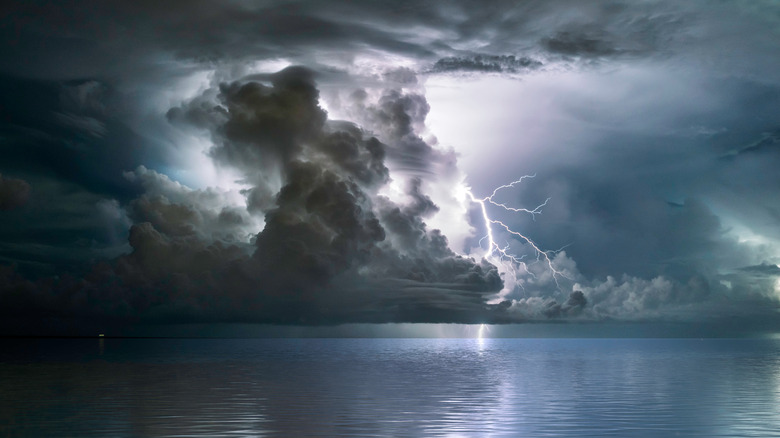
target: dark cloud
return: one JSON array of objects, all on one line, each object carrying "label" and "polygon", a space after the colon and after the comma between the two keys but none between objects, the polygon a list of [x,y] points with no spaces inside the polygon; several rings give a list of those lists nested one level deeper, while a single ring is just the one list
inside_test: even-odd
[{"label": "dark cloud", "polygon": [[[99,5],[86,5],[77,1],[55,5],[17,4],[7,10],[7,20],[15,25],[6,27],[0,35],[8,43],[5,57],[17,61],[6,68],[16,74],[34,74],[39,77],[63,76],[69,79],[106,75],[147,75],[160,68],[159,59],[185,60],[209,66],[223,62],[240,64],[260,59],[285,59],[309,65],[348,64],[359,56],[389,54],[406,58],[426,67],[438,62],[441,70],[493,71],[498,66],[502,71],[523,70],[534,65],[537,45],[554,55],[611,56],[616,54],[661,52],[685,36],[683,24],[697,16],[684,6],[661,3],[625,4],[622,0],[573,6],[564,1],[528,2],[498,1],[487,5],[467,0],[445,3],[401,1],[395,3],[334,1],[325,9],[316,2],[300,1],[247,4],[229,3],[216,6],[209,2],[196,1],[183,8],[163,6],[153,2],[104,2]],[[459,47],[480,47],[477,54],[464,53]],[[53,61],[61,63],[58,73],[46,70]],[[133,29],[131,36],[119,29]],[[116,60],[115,53],[123,53],[123,59]]]},{"label": "dark cloud", "polygon": [[[148,75],[144,68],[159,70],[158,57],[192,60],[203,64],[226,61],[242,61],[292,56],[301,61],[313,61],[312,53],[319,49],[331,53],[344,53],[369,47],[391,53],[405,53],[413,57],[433,53],[427,46],[404,41],[390,28],[376,25],[377,12],[400,13],[405,20],[414,17],[436,20],[439,14],[422,14],[439,8],[409,4],[390,7],[379,3],[355,4],[348,2],[335,3],[326,8],[314,2],[280,2],[245,5],[230,3],[217,6],[207,1],[194,1],[185,8],[165,6],[147,1],[128,3],[110,1],[96,5],[73,1],[57,4],[18,3],[6,8],[6,20],[12,24],[4,28],[0,34],[7,45],[6,56],[18,62],[9,68],[17,74],[34,72],[39,77],[64,76],[69,79],[107,73],[124,75],[130,72]],[[60,72],[45,71],[52,62],[61,62]],[[122,29],[134,29],[131,35]],[[117,60],[116,53],[123,53]]]},{"label": "dark cloud", "polygon": [[[223,3],[196,1],[180,7],[151,2],[17,2],[1,7],[6,26],[0,26],[0,171],[7,176],[0,180],[0,260],[9,266],[1,273],[5,314],[107,316],[156,320],[213,319],[285,322],[394,321],[514,321],[529,318],[640,318],[725,312],[729,299],[746,312],[774,304],[779,227],[777,121],[779,95],[774,13],[766,3],[702,5],[667,1],[572,3],[563,1],[403,2],[319,2]],[[570,278],[551,278],[544,262],[532,261],[514,273],[453,252],[445,234],[428,224],[446,222],[464,207],[441,193],[465,181],[484,194],[528,171],[539,174],[534,184],[505,195],[509,206],[553,197],[541,217],[490,212],[547,248],[569,247],[553,256],[555,265]],[[471,81],[495,81],[497,99],[486,105],[460,88],[450,93],[469,103],[466,109],[437,108],[450,119],[435,134],[468,126],[477,134],[463,139],[478,158],[468,163],[427,130],[426,120],[436,113],[425,93],[465,76]],[[479,230],[465,240],[476,248],[484,226],[479,212],[462,226]],[[516,96],[499,76],[520,74],[525,95]],[[512,248],[528,249],[518,236],[501,236]],[[502,144],[497,165],[485,145]],[[495,295],[513,274],[517,288]],[[321,103],[347,122],[332,120]],[[289,64],[306,65],[268,73]],[[35,188],[27,193],[15,180]]]},{"label": "dark cloud", "polygon": [[[294,66],[274,76],[271,88],[256,82],[224,84],[220,88],[220,98],[228,117],[220,127],[219,134],[225,139],[213,153],[219,158],[235,164],[255,165],[265,157],[250,157],[252,153],[269,154],[272,159],[280,160],[284,164],[300,153],[300,144],[313,140],[324,126],[326,114],[318,105],[318,92],[314,85],[311,71]],[[255,147],[245,148],[246,143]]]},{"label": "dark cloud", "polygon": [[30,185],[25,180],[7,177],[5,177],[0,173],[0,211],[13,209],[22,206],[27,202],[31,189]]},{"label": "dark cloud", "polygon": [[[577,261],[577,267],[584,275],[601,277],[618,273],[644,277],[665,275],[685,281],[696,273],[713,272],[720,266],[731,266],[735,263],[743,263],[748,251],[739,248],[737,240],[728,233],[728,228],[708,204],[701,199],[690,198],[670,203],[653,191],[661,184],[654,181],[662,176],[649,175],[639,178],[633,172],[625,170],[641,168],[639,163],[628,165],[624,160],[620,166],[602,162],[580,166],[580,170],[601,169],[600,178],[586,171],[582,173],[571,168],[552,170],[515,189],[518,199],[533,199],[539,192],[553,197],[539,218],[500,216],[506,220],[515,220],[519,228],[536,238],[537,243],[547,248],[558,248],[565,245],[567,254]],[[576,211],[580,220],[575,220],[569,215]],[[621,163],[616,156],[611,163]],[[550,224],[560,223],[558,228]]]},{"label": "dark cloud", "polygon": [[549,51],[566,55],[593,56],[607,56],[615,54],[619,50],[608,40],[606,35],[589,34],[561,31],[551,37],[545,38],[541,40],[541,45]]},{"label": "dark cloud", "polygon": [[364,141],[363,135],[355,125],[340,125],[334,124],[330,127],[335,131],[325,135],[320,144],[320,150],[332,159],[334,163],[343,171],[348,173],[357,181],[368,186],[376,186],[385,183],[389,178],[389,173],[384,163],[387,148],[373,136]]},{"label": "dark cloud", "polygon": [[387,164],[392,171],[428,180],[434,175],[446,175],[454,172],[456,158],[451,151],[435,147],[436,143],[435,137],[426,140],[420,135],[426,131],[425,124],[430,107],[424,95],[411,91],[395,88],[385,90],[378,96],[370,96],[363,90],[358,90],[351,94],[352,101],[348,105],[347,111],[359,124],[372,132],[386,144]]},{"label": "dark cloud", "polygon": [[364,264],[375,245],[385,239],[385,231],[372,211],[370,200],[357,184],[311,164],[312,163],[291,163],[288,176],[290,183],[284,186],[278,194],[277,207],[266,214],[266,227],[258,236],[255,258],[261,262],[269,277],[276,276],[275,283],[282,283],[274,289],[283,289],[291,284],[294,290],[326,287],[331,278],[355,266]]},{"label": "dark cloud", "polygon": [[725,159],[733,159],[741,154],[768,153],[778,153],[780,150],[780,130],[775,130],[777,131],[763,133],[760,139],[752,143],[735,150],[730,151],[730,152],[722,157]]},{"label": "dark cloud", "polygon": [[446,57],[438,60],[432,67],[432,71],[437,72],[455,72],[460,71],[467,72],[502,73],[515,73],[537,69],[543,65],[541,62],[528,57],[520,57],[518,58],[513,55],[476,55],[468,57]]},{"label": "dark cloud", "polygon": [[[453,253],[440,230],[429,230],[424,221],[439,209],[423,191],[422,179],[412,178],[405,190],[410,201],[400,205],[377,193],[390,179],[385,162],[397,154],[436,154],[415,132],[423,125],[428,106],[423,97],[392,92],[381,97],[379,107],[364,107],[367,114],[395,144],[386,144],[348,122],[328,122],[318,100],[318,92],[310,70],[293,66],[269,77],[270,85],[246,80],[220,84],[216,94],[209,90],[167,113],[170,120],[187,122],[211,134],[215,145],[210,154],[218,161],[239,169],[250,188],[242,191],[248,198],[246,211],[223,204],[216,189],[193,190],[142,166],[124,176],[145,192],[127,204],[127,215],[134,222],[129,233],[130,252],[108,263],[99,263],[80,279],[27,281],[12,272],[6,276],[3,288],[9,308],[40,306],[39,312],[66,315],[75,310],[98,317],[140,318],[144,320],[242,320],[279,323],[378,322],[425,320],[443,322],[489,318],[493,311],[486,301],[503,286],[495,266]],[[247,228],[258,213],[266,223],[249,245],[227,237]],[[48,299],[20,299],[19,289],[24,296],[58,295],[61,306],[53,307]],[[280,188],[274,191],[263,173],[276,171]],[[275,194],[257,209],[256,193]]]},{"label": "dark cloud", "polygon": [[184,235],[191,235],[195,233],[194,225],[198,225],[196,213],[192,209],[180,204],[171,204],[165,197],[159,196],[151,197],[144,196],[132,202],[130,206],[130,217],[137,222],[147,222],[167,235],[177,236]]},{"label": "dark cloud", "polygon": [[161,231],[170,235],[192,235],[209,242],[218,241],[226,243],[233,243],[245,241],[247,236],[254,233],[257,224],[244,204],[236,201],[228,202],[226,198],[241,199],[239,191],[216,188],[192,189],[172,180],[166,176],[140,165],[134,172],[124,172],[125,179],[142,188],[144,194],[126,204],[128,215],[136,222],[148,222]]},{"label": "dark cloud", "polygon": [[399,86],[409,86],[418,84],[418,79],[415,71],[407,67],[402,67],[389,70],[382,75],[385,82],[398,85]]},{"label": "dark cloud", "polygon": [[780,266],[773,264],[765,263],[761,263],[763,264],[757,265],[744,267],[739,269],[742,271],[750,274],[762,276],[780,276]]},{"label": "dark cloud", "polygon": [[43,275],[60,275],[66,272],[80,272],[96,260],[112,258],[127,250],[127,229],[130,223],[123,209],[117,200],[93,193],[85,192],[78,186],[50,178],[25,175],[31,186],[30,196],[23,206],[4,211],[0,218],[0,262],[8,264],[16,264],[20,272],[33,278]]},{"label": "dark cloud", "polygon": [[560,304],[554,300],[549,301],[545,306],[543,313],[548,317],[553,318],[564,316],[575,316],[580,314],[587,303],[587,300],[582,291],[573,291],[565,303]]},{"label": "dark cloud", "polygon": [[4,140],[0,145],[3,160],[0,169],[6,173],[12,170],[16,172],[55,177],[63,181],[81,186],[85,192],[100,193],[125,200],[135,195],[122,177],[122,171],[139,166],[141,159],[134,154],[142,152],[147,141],[114,116],[105,114],[109,91],[105,85],[94,81],[41,81],[2,76],[0,80],[0,106],[2,113],[0,120],[0,133]]},{"label": "dark cloud", "polygon": [[106,85],[94,80],[63,84],[60,94],[60,104],[62,111],[54,112],[55,119],[64,126],[97,138],[104,137],[108,131],[106,124],[103,120],[106,116],[106,106],[105,102],[107,91]]},{"label": "dark cloud", "polygon": [[81,131],[91,136],[99,138],[105,136],[107,132],[107,129],[104,123],[94,118],[85,116],[80,116],[69,113],[56,113],[55,117],[63,126],[75,129],[76,130]]}]

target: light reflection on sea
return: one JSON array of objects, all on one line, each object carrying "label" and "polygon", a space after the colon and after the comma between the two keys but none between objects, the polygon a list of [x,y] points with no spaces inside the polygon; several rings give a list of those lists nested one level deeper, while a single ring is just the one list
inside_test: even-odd
[{"label": "light reflection on sea", "polygon": [[537,339],[151,339],[0,340],[0,436],[462,436],[657,437],[680,436],[774,436],[780,431],[780,340]]}]

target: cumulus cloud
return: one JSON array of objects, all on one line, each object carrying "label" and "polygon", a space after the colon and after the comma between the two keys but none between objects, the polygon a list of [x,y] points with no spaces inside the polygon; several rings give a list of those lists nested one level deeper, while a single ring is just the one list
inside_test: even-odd
[{"label": "cumulus cloud", "polygon": [[[0,124],[4,174],[23,175],[35,188],[35,203],[25,204],[30,185],[0,177],[1,260],[24,265],[2,271],[4,305],[31,313],[110,315],[159,319],[238,319],[281,322],[414,321],[506,322],[533,319],[634,319],[703,314],[729,302],[764,310],[778,300],[772,264],[778,262],[777,143],[777,71],[775,27],[766,5],[720,4],[705,8],[692,3],[611,1],[576,5],[555,0],[542,2],[498,1],[476,7],[470,2],[330,2],[328,9],[315,2],[253,4],[196,2],[175,10],[151,2],[105,3],[88,8],[65,2],[45,9],[23,3],[9,8],[9,19],[27,25],[0,29],[8,44],[0,54]],[[559,277],[544,263],[528,257],[512,268],[458,253],[478,253],[485,223],[463,194],[470,185],[479,194],[532,171],[539,175],[534,184],[505,194],[507,203],[553,197],[540,218],[490,212],[547,248],[569,247],[550,256]],[[440,138],[450,131],[468,147],[457,149],[428,131],[428,118],[443,110]],[[45,266],[60,279],[32,280],[24,276],[34,266]],[[474,94],[463,93],[463,78],[491,85]],[[521,240],[497,230],[509,248],[527,249]],[[431,95],[445,89],[451,99],[434,109]],[[63,273],[68,256],[82,261],[70,278]],[[133,39],[114,29],[134,29]],[[113,258],[104,257],[109,240]]]},{"label": "cumulus cloud", "polygon": [[[214,161],[239,170],[246,188],[240,191],[246,206],[230,205],[213,190],[191,190],[159,173],[141,167],[125,176],[144,188],[145,193],[128,204],[128,213],[136,222],[130,233],[133,252],[122,258],[123,271],[112,267],[111,276],[136,278],[128,281],[155,297],[130,307],[144,315],[178,315],[184,318],[206,317],[208,307],[222,317],[261,321],[311,323],[355,321],[500,322],[563,318],[583,320],[665,318],[692,313],[691,308],[729,295],[696,272],[706,272],[707,252],[718,266],[718,252],[735,257],[719,219],[701,201],[626,203],[622,222],[612,222],[610,232],[591,233],[595,240],[584,242],[586,250],[607,241],[606,234],[625,228],[651,229],[652,242],[625,241],[626,246],[645,245],[647,251],[628,254],[651,261],[671,256],[668,276],[610,276],[600,281],[583,274],[565,251],[553,255],[554,271],[540,258],[499,274],[497,266],[453,253],[445,234],[427,225],[441,210],[425,190],[458,172],[454,153],[437,145],[434,137],[424,138],[429,105],[415,81],[390,75],[390,89],[357,89],[338,108],[355,122],[329,120],[320,103],[313,71],[295,66],[274,74],[257,75],[215,85],[167,112],[169,120],[207,132],[214,145],[208,153]],[[244,229],[252,220],[263,219],[263,229],[248,241],[226,237],[231,226]],[[193,258],[203,262],[199,271],[189,271]],[[175,285],[173,294],[161,293],[161,284]],[[393,184],[399,193],[389,197],[386,188]],[[612,254],[626,260],[626,253],[615,250]],[[512,288],[496,295],[509,280]],[[595,202],[615,202],[604,198]]]},{"label": "cumulus cloud", "polygon": [[420,178],[424,181],[428,180],[446,178],[457,172],[456,159],[453,151],[438,144],[436,137],[429,134],[425,123],[430,107],[424,95],[415,87],[408,89],[394,88],[375,90],[358,89],[352,93],[347,101],[342,103],[342,111],[362,127],[373,134],[387,145],[387,153],[386,165],[395,174]]},{"label": "cumulus cloud", "polygon": [[[376,136],[353,123],[329,121],[320,106],[312,72],[299,66],[268,76],[269,84],[246,79],[218,85],[218,93],[209,90],[167,113],[170,119],[196,125],[210,134],[215,147],[208,152],[215,161],[239,170],[246,188],[237,193],[213,188],[192,189],[142,165],[124,177],[144,192],[126,205],[127,214],[133,221],[128,240],[132,251],[109,263],[100,264],[59,296],[74,305],[84,296],[103,294],[101,308],[86,306],[81,310],[106,315],[182,319],[236,318],[254,321],[319,323],[353,321],[383,322],[412,321],[444,322],[470,320],[473,315],[489,315],[492,308],[486,301],[503,286],[495,265],[453,253],[441,231],[427,228],[426,222],[439,208],[425,192],[421,177],[396,176],[407,181],[402,203],[379,193],[391,182],[390,164],[413,174],[430,174],[421,169],[442,160],[447,167],[455,164],[416,133],[423,128],[428,107],[423,96],[394,90],[383,93],[376,104],[356,105],[377,130]],[[5,291],[27,287],[9,273]],[[249,240],[241,235],[260,219],[265,223]],[[276,174],[276,187],[267,178],[268,172]],[[64,288],[62,280],[51,287]]]},{"label": "cumulus cloud", "polygon": [[136,222],[149,222],[157,229],[169,235],[192,235],[209,242],[220,241],[228,243],[238,243],[247,242],[261,227],[261,219],[252,216],[245,206],[243,196],[239,191],[219,188],[193,189],[171,179],[167,176],[140,165],[136,170],[124,173],[125,178],[132,183],[139,185],[143,190],[143,195],[129,202],[127,209],[130,217]]}]

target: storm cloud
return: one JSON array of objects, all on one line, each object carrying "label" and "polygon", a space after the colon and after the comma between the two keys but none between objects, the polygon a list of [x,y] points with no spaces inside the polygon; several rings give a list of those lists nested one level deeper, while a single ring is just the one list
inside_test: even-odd
[{"label": "storm cloud", "polygon": [[[103,317],[186,320],[247,321],[287,323],[378,322],[428,322],[469,321],[488,313],[487,299],[501,288],[502,282],[494,265],[455,254],[439,230],[428,229],[424,220],[439,208],[422,192],[420,179],[412,179],[406,189],[410,202],[399,204],[378,193],[390,180],[385,156],[396,156],[399,163],[430,163],[435,150],[414,134],[414,123],[423,124],[427,105],[423,97],[395,92],[382,96],[378,109],[366,109],[392,143],[387,145],[352,123],[330,122],[320,106],[312,71],[294,66],[270,76],[268,85],[250,80],[219,84],[214,101],[205,107],[202,95],[168,111],[168,119],[184,122],[209,132],[214,144],[208,154],[217,162],[238,169],[247,188],[235,194],[212,188],[196,191],[142,166],[124,174],[127,181],[140,186],[142,194],[126,203],[127,216],[134,222],[129,231],[130,254],[94,266],[82,279],[30,282],[11,272],[3,279],[8,310],[22,308],[63,316],[74,313]],[[230,195],[247,198],[245,209],[229,203]],[[245,233],[263,219],[262,230],[248,238]],[[257,193],[275,193],[272,199],[257,203]],[[279,187],[275,189],[265,175],[273,170]],[[48,300],[29,297],[57,295],[57,308]]]},{"label": "storm cloud", "polygon": [[20,179],[5,177],[0,173],[0,210],[9,210],[20,207],[26,203],[30,193],[30,185],[25,181]]},{"label": "storm cloud", "polygon": [[526,57],[517,58],[512,55],[476,55],[469,57],[448,57],[440,59],[435,63],[432,69],[435,72],[457,72],[457,71],[486,73],[493,72],[498,73],[502,72],[511,73],[516,73],[541,67],[542,63],[533,59]]},{"label": "storm cloud", "polygon": [[[558,1],[480,2],[448,2],[312,2],[302,1],[163,4],[152,2],[15,2],[3,6],[0,61],[0,302],[4,316],[20,318],[173,322],[199,321],[331,324],[346,322],[514,322],[548,320],[585,321],[691,321],[758,318],[773,327],[779,296],[780,230],[779,163],[780,64],[777,57],[777,6],[770,2],[704,4],[665,1],[572,3]],[[499,187],[531,173],[537,176],[501,190],[483,215],[478,202]],[[539,215],[518,210],[544,204]]]}]

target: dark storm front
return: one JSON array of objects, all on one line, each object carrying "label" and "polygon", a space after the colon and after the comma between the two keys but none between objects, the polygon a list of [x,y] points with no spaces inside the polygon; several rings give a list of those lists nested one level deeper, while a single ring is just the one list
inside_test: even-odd
[{"label": "dark storm front", "polygon": [[780,342],[770,340],[417,339],[288,339],[284,340],[122,339],[68,339],[64,340],[3,340],[0,356],[0,432],[1,436],[561,436],[566,437],[773,436],[780,430]]}]

